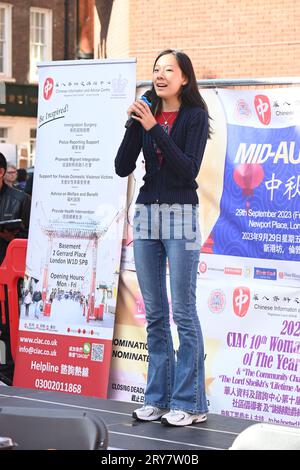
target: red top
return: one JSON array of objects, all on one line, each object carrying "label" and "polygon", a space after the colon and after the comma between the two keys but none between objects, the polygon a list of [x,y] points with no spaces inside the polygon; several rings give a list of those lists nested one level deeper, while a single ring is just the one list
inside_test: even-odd
[{"label": "red top", "polygon": [[[178,110],[173,112],[159,112],[155,117],[158,124],[162,127],[165,132],[169,135],[170,133],[175,120],[178,114]],[[161,150],[156,146],[155,145],[157,155],[158,157],[159,165],[160,167],[163,161],[163,156]]]}]

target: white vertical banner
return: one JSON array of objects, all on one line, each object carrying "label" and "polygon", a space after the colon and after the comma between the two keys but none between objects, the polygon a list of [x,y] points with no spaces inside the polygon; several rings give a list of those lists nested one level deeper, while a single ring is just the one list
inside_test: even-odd
[{"label": "white vertical banner", "polygon": [[227,141],[220,213],[203,247],[199,264],[198,309],[205,337],[207,395],[210,401],[212,411],[227,416],[250,419],[268,423],[300,427],[300,361],[299,357],[300,345],[300,207],[300,140],[299,136],[300,114],[300,88],[282,88],[243,90],[219,90],[218,95],[225,114]]},{"label": "white vertical banner", "polygon": [[114,169],[114,159],[123,136],[127,109],[135,98],[136,68],[134,59],[121,60],[95,60],[42,63],[39,67],[39,93],[36,161],[24,291],[24,301],[21,309],[20,326],[20,336],[14,381],[14,385],[106,397],[114,322],[124,216],[127,180],[116,177]]}]

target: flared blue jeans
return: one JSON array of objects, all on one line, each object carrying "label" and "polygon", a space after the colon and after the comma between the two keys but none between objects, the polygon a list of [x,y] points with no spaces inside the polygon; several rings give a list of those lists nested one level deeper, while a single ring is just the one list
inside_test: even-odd
[{"label": "flared blue jeans", "polygon": [[[190,205],[153,205],[137,205],[134,218],[134,253],[137,276],[146,309],[147,331],[147,338],[149,358],[147,385],[145,393],[145,404],[171,409],[183,410],[195,414],[208,412],[205,390],[204,349],[202,332],[196,308],[196,284],[201,242],[198,221],[198,207]],[[171,334],[169,306],[166,283],[168,261],[173,319],[177,327],[179,347],[175,353]]]}]

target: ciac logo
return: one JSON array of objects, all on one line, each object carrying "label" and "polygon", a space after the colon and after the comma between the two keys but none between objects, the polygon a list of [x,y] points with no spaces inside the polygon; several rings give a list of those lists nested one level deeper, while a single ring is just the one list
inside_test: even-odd
[{"label": "ciac logo", "polygon": [[45,100],[49,100],[51,98],[54,87],[54,82],[52,78],[48,77],[45,81],[44,83],[43,94]]},{"label": "ciac logo", "polygon": [[254,99],[254,104],[257,115],[259,119],[262,124],[267,125],[270,123],[271,117],[271,107],[269,99],[266,95],[256,95]]},{"label": "ciac logo", "polygon": [[4,341],[0,340],[0,364],[6,364],[6,345]]},{"label": "ciac logo", "polygon": [[248,287],[238,287],[234,290],[233,295],[233,309],[235,314],[240,317],[244,317],[247,313],[249,308],[250,302],[250,291]]}]

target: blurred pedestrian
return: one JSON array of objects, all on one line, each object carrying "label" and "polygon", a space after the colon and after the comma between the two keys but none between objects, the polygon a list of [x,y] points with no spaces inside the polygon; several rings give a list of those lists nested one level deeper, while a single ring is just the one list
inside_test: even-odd
[{"label": "blurred pedestrian", "polygon": [[21,219],[21,223],[19,228],[14,228],[10,230],[5,229],[0,231],[0,265],[5,257],[7,247],[10,241],[11,241],[15,238],[27,238],[28,236],[30,209],[30,199],[28,195],[23,192],[19,191],[6,183],[6,179],[5,177],[9,166],[4,155],[0,152],[0,202],[1,200],[0,209],[0,221],[9,221],[15,219]]},{"label": "blurred pedestrian", "polygon": [[[16,171],[15,167],[9,166],[4,155],[0,152],[0,222],[5,223],[0,231],[0,265],[3,262],[6,252],[8,246],[11,241],[16,238],[27,238],[28,234],[30,211],[30,200],[29,196],[9,185],[5,181],[6,169],[13,168],[9,171]],[[6,346],[6,356],[4,359],[4,364],[0,364],[0,380],[10,385],[12,384],[13,368],[14,366],[11,353],[10,344],[10,323],[7,296],[7,289],[5,289],[5,301],[0,303],[0,337]],[[14,179],[9,176],[11,184]],[[14,220],[21,219],[21,222]]]},{"label": "blurred pedestrian", "polygon": [[28,318],[29,315],[29,312],[30,306],[32,302],[32,296],[30,290],[26,290],[25,293],[24,301],[25,307],[25,314]]},{"label": "blurred pedestrian", "polygon": [[14,185],[15,188],[23,191],[25,187],[27,178],[27,170],[24,168],[19,168],[17,171],[17,180],[15,184]]},{"label": "blurred pedestrian", "polygon": [[27,194],[31,197],[32,197],[33,183],[34,173],[32,172],[30,173],[29,174],[25,185],[24,192]]},{"label": "blurred pedestrian", "polygon": [[4,177],[4,181],[8,186],[13,187],[17,180],[17,170],[16,166],[8,162],[7,163],[7,169]]}]

